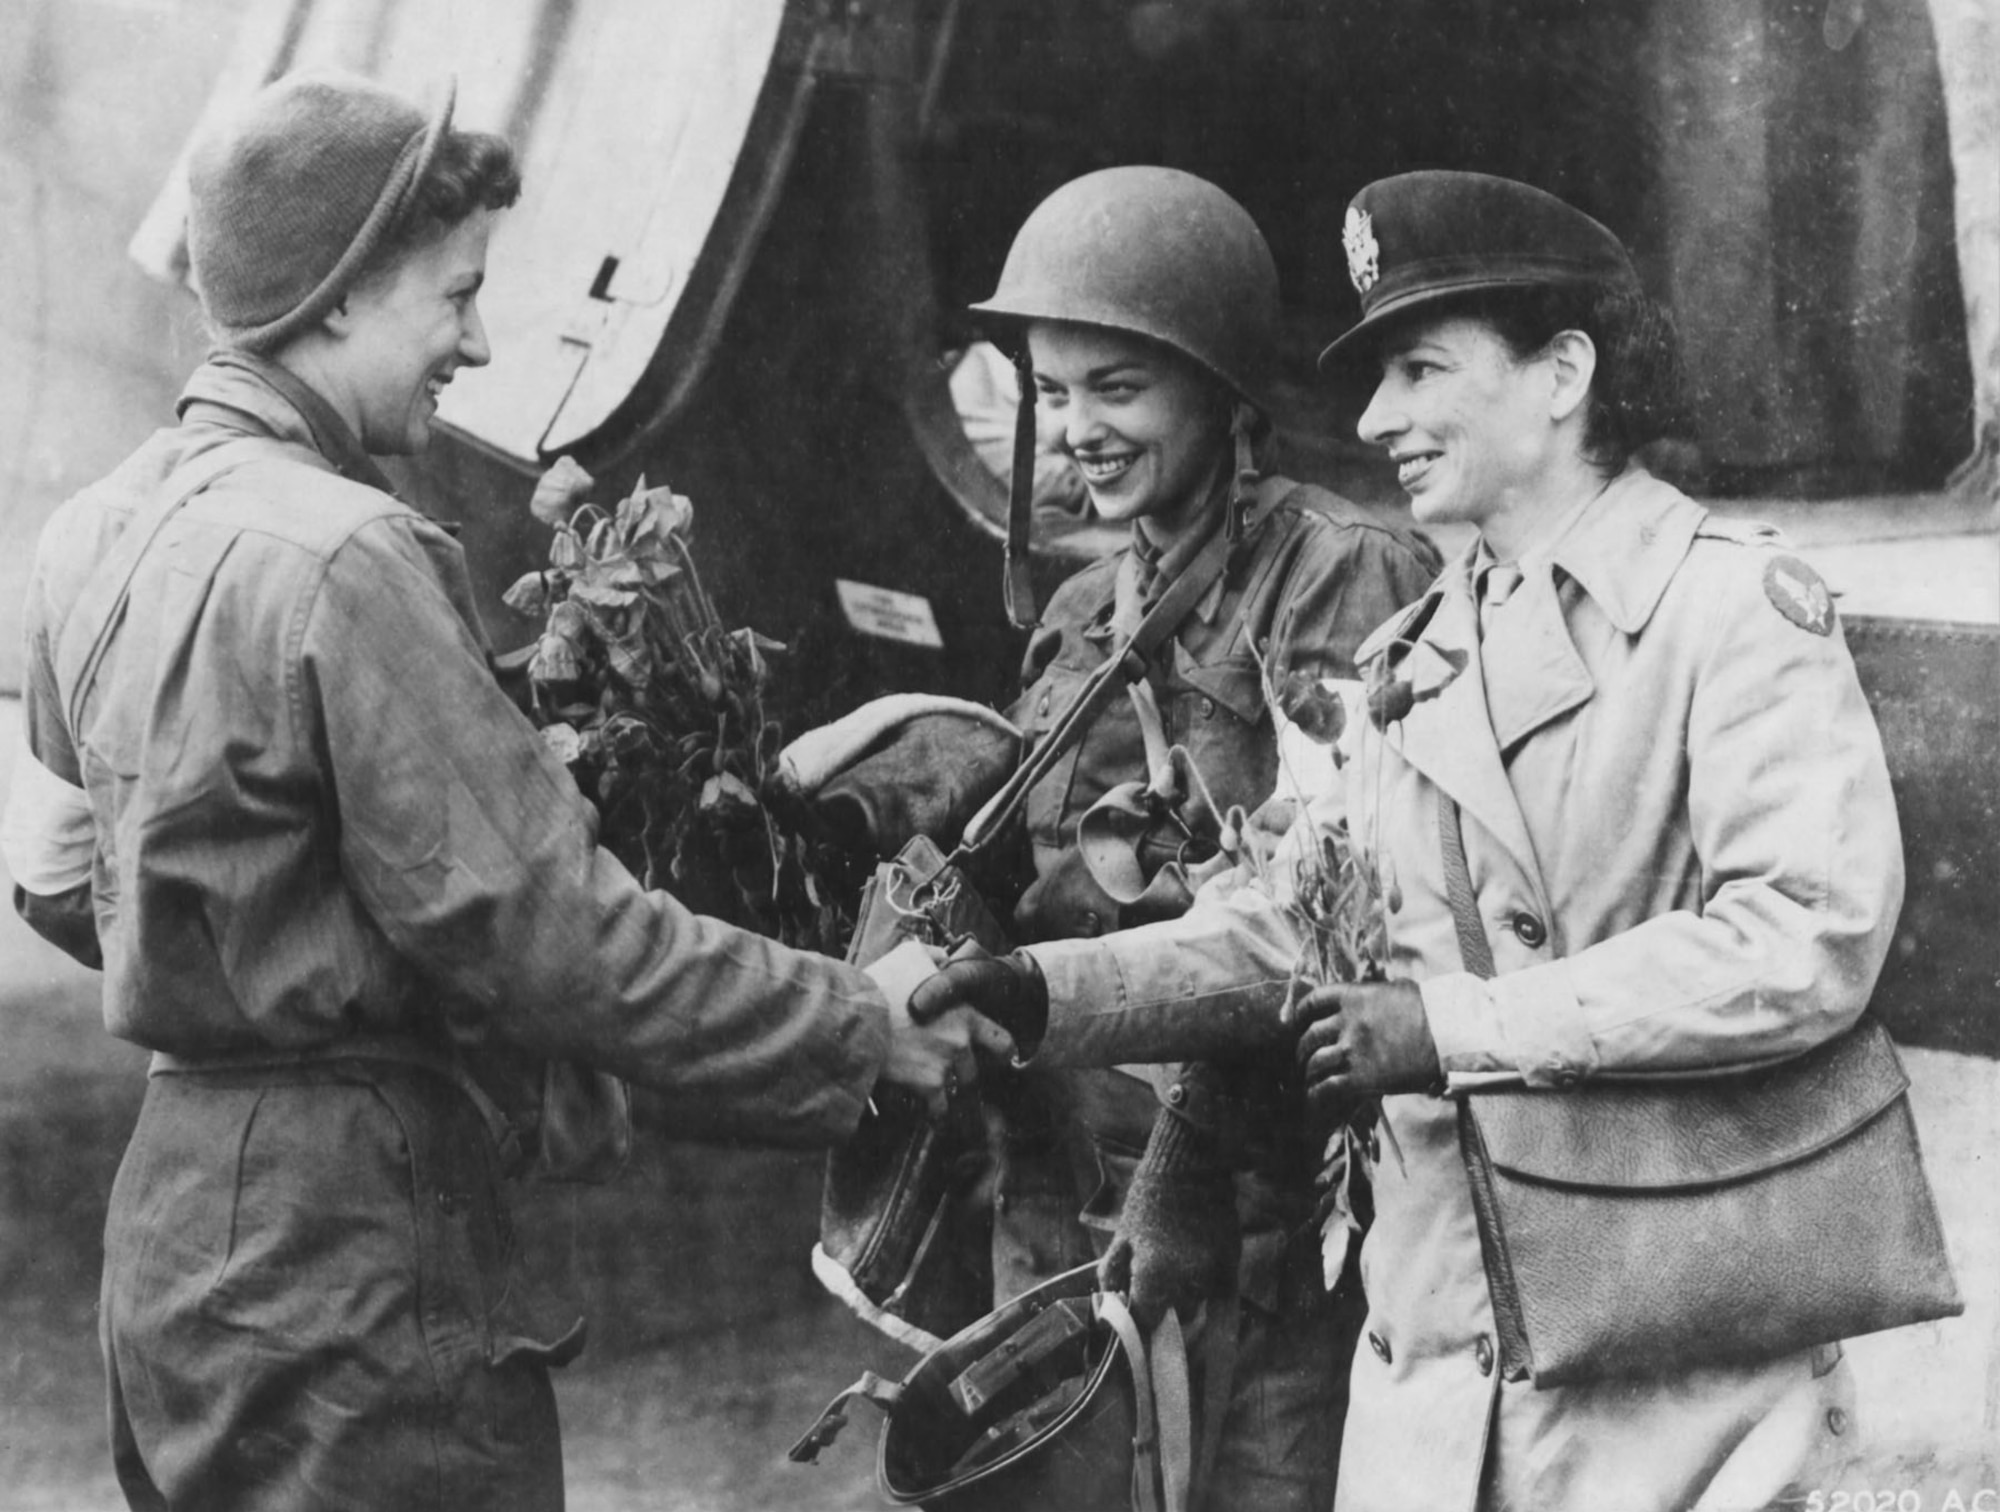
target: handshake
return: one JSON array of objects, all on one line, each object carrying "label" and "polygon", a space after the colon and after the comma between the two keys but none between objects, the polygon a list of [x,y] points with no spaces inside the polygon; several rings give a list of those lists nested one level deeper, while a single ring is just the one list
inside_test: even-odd
[{"label": "handshake", "polygon": [[881,1078],[924,1099],[934,1116],[941,1116],[960,1090],[976,1084],[980,1059],[1014,1062],[1034,1052],[1047,1021],[1048,997],[1041,971],[1023,951],[995,957],[969,942],[948,957],[927,959],[928,974],[910,964],[925,953],[924,947],[906,944],[870,969],[892,1004],[890,1045]]},{"label": "handshake", "polygon": [[[1358,1098],[1433,1089],[1443,1075],[1421,994],[1413,982],[1326,984],[1289,998],[1279,1011],[1218,1011],[1214,1004],[1166,1005],[1113,1059],[1134,1062],[1224,1061],[1290,1052],[1302,1074],[1307,1103],[1324,1119],[1344,1117]],[[907,991],[890,990],[893,1038],[882,1078],[913,1091],[940,1114],[959,1090],[976,1082],[981,1057],[1019,1063],[1039,1047],[1048,1022],[1050,996],[1040,968],[1026,951],[994,957],[971,944],[941,961],[934,960]]]}]

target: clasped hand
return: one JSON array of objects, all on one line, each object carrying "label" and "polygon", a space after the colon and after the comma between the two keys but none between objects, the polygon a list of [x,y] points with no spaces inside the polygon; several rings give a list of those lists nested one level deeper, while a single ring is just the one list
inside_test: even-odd
[{"label": "clasped hand", "polygon": [[1315,1112],[1328,1116],[1345,1113],[1360,1097],[1427,1090],[1441,1080],[1441,1066],[1418,986],[1410,981],[1321,985],[1290,1005],[1286,1016],[1301,1029],[1296,1054],[1305,1078],[1307,1100]]},{"label": "clasped hand", "polygon": [[1038,1040],[1046,1017],[1046,991],[1037,972],[1024,956],[992,957],[974,947],[946,961],[892,1012],[890,1053],[881,1076],[923,1097],[934,1117],[942,1116],[960,1090],[975,1085],[979,1060],[1012,1061],[1021,1045]]}]

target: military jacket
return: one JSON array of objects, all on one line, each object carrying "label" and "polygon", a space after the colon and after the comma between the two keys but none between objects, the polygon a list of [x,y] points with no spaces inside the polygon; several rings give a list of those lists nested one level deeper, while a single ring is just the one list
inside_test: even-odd
[{"label": "military jacket", "polygon": [[[354,1033],[498,1041],[539,1056],[576,1059],[669,1093],[670,1117],[688,1133],[809,1144],[841,1136],[857,1121],[887,1050],[887,1004],[863,972],[690,914],[666,894],[646,891],[595,840],[595,817],[569,775],[492,678],[461,550],[446,531],[385,493],[336,474],[302,413],[251,370],[211,362],[190,379],[180,425],[158,433],[106,479],[62,506],[43,532],[28,610],[27,725],[36,762],[87,794],[97,838],[91,885],[111,1032],[153,1049],[196,1058],[320,1046]],[[87,580],[136,515],[184,464],[242,436],[259,437],[258,453],[187,502],[142,553],[95,677],[79,682],[65,627]]]},{"label": "military jacket", "polygon": [[[1436,569],[1436,554],[1325,490],[1272,478],[1263,485],[1277,500],[1155,658],[1154,693],[1166,740],[1187,750],[1217,810],[1253,809],[1273,794],[1278,775],[1277,735],[1266,697],[1266,678],[1354,676],[1354,653],[1371,627],[1422,592]],[[1009,1296],[1091,1251],[1076,1218],[1104,1232],[1115,1223],[1154,1110],[1153,1092],[1123,1077],[1041,1084],[1033,1077],[1012,1104],[1014,1149],[1000,1182],[994,1258],[999,1296]],[[1036,878],[1015,912],[1016,935],[1023,940],[1092,936],[1136,922],[1094,883],[1077,848],[1078,821],[1112,786],[1146,779],[1148,762],[1138,714],[1129,698],[1118,695],[1027,797],[1023,810]],[[1009,713],[1031,742],[1040,741],[1140,612],[1133,580],[1146,554],[1142,543],[1091,565],[1065,582],[1052,598],[1025,655],[1024,694]],[[1288,1244],[1311,1209],[1311,1155],[1287,1103],[1264,1090],[1251,1100],[1249,1166],[1239,1185],[1246,1232],[1241,1273],[1244,1294],[1266,1307],[1278,1307]],[[1199,861],[1213,852],[1218,815],[1196,793],[1180,811],[1187,831],[1161,825],[1147,862]],[[1157,563],[1162,587],[1199,548],[1198,540]]]}]

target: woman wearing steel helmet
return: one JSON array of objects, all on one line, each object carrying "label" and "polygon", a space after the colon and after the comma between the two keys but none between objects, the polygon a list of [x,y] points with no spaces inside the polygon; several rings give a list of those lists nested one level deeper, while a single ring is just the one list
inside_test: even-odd
[{"label": "woman wearing steel helmet", "polygon": [[[1354,676],[1354,651],[1369,629],[1427,586],[1437,565],[1429,553],[1326,490],[1259,473],[1281,306],[1271,253],[1249,214],[1213,184],[1170,168],[1123,167],[1082,176],[1045,199],[1016,235],[995,294],[972,309],[1023,370],[1023,419],[1075,460],[1098,516],[1132,525],[1131,544],[1065,581],[1040,617],[1024,659],[1024,693],[1010,712],[1034,751],[1096,667],[1118,653],[1173,583],[1207,574],[1128,697],[1116,697],[1028,794],[1023,809],[1033,875],[1013,914],[1017,938],[1029,942],[1095,935],[1178,912],[1189,898],[1187,871],[1215,854],[1223,815],[1261,804],[1277,784],[1276,730],[1265,700],[1266,678]],[[1209,1505],[1234,1508],[1325,1508],[1330,1499],[1352,1324],[1323,1286],[1310,1226],[1313,1154],[1273,1065],[1246,1058],[1227,1065],[1163,1067],[1149,1081],[1116,1071],[1024,1072],[988,1097],[1000,1135],[992,1259],[999,1302],[1100,1250],[1116,1227],[1106,1279],[1129,1288],[1142,1316],[1211,1299],[1239,1303],[1229,1404],[1214,1427]],[[1127,815],[1122,869],[1088,865],[1078,826],[1101,801]],[[1165,798],[1157,775],[1168,747],[1183,748],[1200,780]],[[1015,541],[1009,600],[1020,618],[1026,554]]]}]

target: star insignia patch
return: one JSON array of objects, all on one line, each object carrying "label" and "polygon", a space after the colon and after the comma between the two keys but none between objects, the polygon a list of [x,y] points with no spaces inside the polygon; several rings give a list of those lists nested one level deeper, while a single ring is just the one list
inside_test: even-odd
[{"label": "star insignia patch", "polygon": [[1379,245],[1374,235],[1371,214],[1350,205],[1347,210],[1343,231],[1343,244],[1346,252],[1351,280],[1358,292],[1365,295],[1379,279]]},{"label": "star insignia patch", "polygon": [[1768,599],[1783,617],[1811,633],[1822,636],[1830,636],[1834,623],[1834,607],[1831,593],[1815,570],[1793,555],[1776,556],[1765,566],[1763,585]]}]

